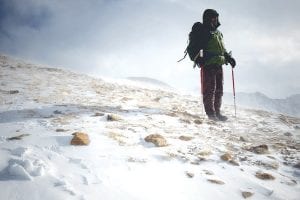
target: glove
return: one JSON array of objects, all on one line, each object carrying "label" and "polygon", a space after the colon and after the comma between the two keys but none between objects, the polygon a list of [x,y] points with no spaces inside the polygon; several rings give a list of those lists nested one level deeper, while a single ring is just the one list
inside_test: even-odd
[{"label": "glove", "polygon": [[199,57],[196,59],[196,63],[200,65],[203,65],[204,63],[204,58],[203,57]]},{"label": "glove", "polygon": [[236,66],[236,62],[234,58],[230,57],[228,60],[229,63],[232,67],[233,68]]},{"label": "glove", "polygon": [[226,52],[224,56],[225,56],[225,58],[226,62],[230,64],[232,67],[233,69],[236,65],[236,63],[235,59],[231,56],[231,52],[229,53]]}]

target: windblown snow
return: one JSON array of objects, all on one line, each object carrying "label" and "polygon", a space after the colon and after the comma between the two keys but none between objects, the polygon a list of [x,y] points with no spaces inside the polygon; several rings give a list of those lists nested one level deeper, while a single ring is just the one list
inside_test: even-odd
[{"label": "windblown snow", "polygon": [[[238,108],[236,119],[234,115],[234,108],[229,105],[223,106],[224,114],[230,118],[227,122],[210,121],[204,116],[200,97],[186,95],[162,89],[153,89],[106,81],[65,70],[36,65],[1,56],[0,61],[0,131],[0,199],[7,200],[27,199],[34,200],[72,199],[87,200],[93,199],[114,200],[149,200],[170,199],[174,200],[225,199],[235,200],[244,199],[300,199],[300,119],[270,112]],[[75,146],[70,144],[74,132],[81,132],[88,135],[90,142],[87,146]]]}]

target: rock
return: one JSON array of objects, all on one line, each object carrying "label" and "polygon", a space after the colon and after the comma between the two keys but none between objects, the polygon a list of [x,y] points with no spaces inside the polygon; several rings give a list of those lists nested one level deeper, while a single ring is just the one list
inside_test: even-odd
[{"label": "rock", "polygon": [[194,123],[200,125],[198,124],[202,124],[202,121],[198,119],[194,120]]},{"label": "rock", "polygon": [[194,177],[194,173],[189,172],[185,172],[187,176],[187,177],[192,178]]},{"label": "rock", "polygon": [[59,128],[55,130],[57,131],[55,132],[66,132],[67,130]]},{"label": "rock", "polygon": [[28,136],[31,134],[22,134],[20,135],[8,138],[6,139],[9,140],[21,140],[23,137]]},{"label": "rock", "polygon": [[63,114],[63,112],[58,110],[56,110],[52,113],[57,114]]},{"label": "rock", "polygon": [[256,172],[256,175],[255,176],[260,179],[265,180],[273,180],[276,178],[272,175],[267,173],[260,172]]},{"label": "rock", "polygon": [[229,160],[229,163],[235,166],[240,166],[240,165],[237,161],[233,160]]},{"label": "rock", "polygon": [[212,171],[204,169],[203,172],[207,175],[214,175],[214,173]]},{"label": "rock", "polygon": [[245,142],[249,141],[242,136],[240,136],[240,141]]},{"label": "rock", "polygon": [[250,197],[253,196],[254,193],[247,191],[242,191],[242,195],[245,199]]},{"label": "rock", "polygon": [[248,157],[246,156],[242,157],[239,157],[239,160],[243,162],[243,161],[247,161],[248,159]]},{"label": "rock", "polygon": [[120,121],[121,119],[121,117],[117,115],[113,114],[108,114],[107,117],[107,121]]},{"label": "rock", "polygon": [[190,164],[195,165],[200,165],[200,162],[198,161],[191,161]]},{"label": "rock", "polygon": [[260,166],[263,166],[265,168],[269,170],[269,169],[273,169],[277,170],[279,167],[279,166],[278,162],[274,161],[259,161],[261,160],[257,161],[253,164]]},{"label": "rock", "polygon": [[220,158],[224,161],[228,161],[232,159],[232,158],[231,154],[227,153],[223,154]]},{"label": "rock", "polygon": [[94,116],[96,117],[100,116],[104,116],[104,113],[100,113],[98,112],[93,115]]},{"label": "rock", "polygon": [[221,185],[225,184],[223,181],[214,179],[208,179],[206,180],[212,183]]},{"label": "rock", "polygon": [[288,132],[285,132],[284,135],[287,136],[292,136],[292,133]]},{"label": "rock", "polygon": [[264,144],[263,145],[259,145],[259,146],[252,147],[249,149],[248,150],[257,154],[264,154],[269,153],[268,148],[268,146]]},{"label": "rock", "polygon": [[299,169],[300,169],[300,162],[299,162],[292,167]]},{"label": "rock", "polygon": [[296,125],[295,127],[294,125],[294,129],[298,130],[297,129],[299,130],[300,128],[300,126]]},{"label": "rock", "polygon": [[17,90],[11,90],[10,89],[9,94],[16,94],[20,92]]},{"label": "rock", "polygon": [[193,137],[189,136],[185,136],[183,135],[179,137],[179,139],[185,141],[189,141],[193,139]]},{"label": "rock", "polygon": [[209,150],[201,150],[198,154],[198,155],[203,156],[208,156],[212,154],[213,153]]},{"label": "rock", "polygon": [[191,122],[187,119],[180,119],[180,121],[184,123],[191,124]]},{"label": "rock", "polygon": [[80,132],[76,132],[71,135],[75,135],[74,136],[71,141],[71,145],[89,145],[90,141],[88,135],[85,133]]},{"label": "rock", "polygon": [[152,135],[148,135],[145,139],[146,142],[150,142],[154,144],[156,145],[154,146],[160,147],[167,146],[167,142],[165,138],[162,136],[158,134],[150,134]]}]

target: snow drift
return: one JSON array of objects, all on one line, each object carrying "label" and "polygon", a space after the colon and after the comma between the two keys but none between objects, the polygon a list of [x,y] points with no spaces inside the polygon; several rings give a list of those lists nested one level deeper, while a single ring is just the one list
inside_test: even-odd
[{"label": "snow drift", "polygon": [[[238,117],[234,119],[232,106],[223,106],[224,114],[229,117],[228,123],[209,121],[204,115],[201,102],[198,97],[180,94],[162,89],[153,89],[109,82],[64,70],[31,64],[0,56],[0,76],[1,80],[0,91],[0,177],[1,199],[82,199],[128,200],[137,199],[143,200],[162,199],[241,199],[245,198],[258,199],[298,199],[300,195],[300,155],[300,119],[279,114],[256,110],[238,108]],[[90,144],[81,146],[74,146],[70,144],[74,132],[82,132],[88,135]]]}]

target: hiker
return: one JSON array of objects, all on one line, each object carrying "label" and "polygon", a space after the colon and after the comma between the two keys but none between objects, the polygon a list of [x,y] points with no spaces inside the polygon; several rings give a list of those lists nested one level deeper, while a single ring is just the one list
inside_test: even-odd
[{"label": "hiker", "polygon": [[219,15],[216,10],[210,9],[206,9],[203,14],[203,30],[201,36],[200,35],[203,48],[202,55],[198,55],[200,56],[194,60],[196,64],[202,68],[202,74],[203,102],[206,113],[209,119],[215,120],[226,121],[227,117],[221,114],[221,108],[223,92],[223,72],[222,65],[230,63],[230,65],[234,68],[236,64],[235,59],[231,57],[231,53],[227,52],[224,46],[222,33],[217,29],[220,25],[219,19]]}]

